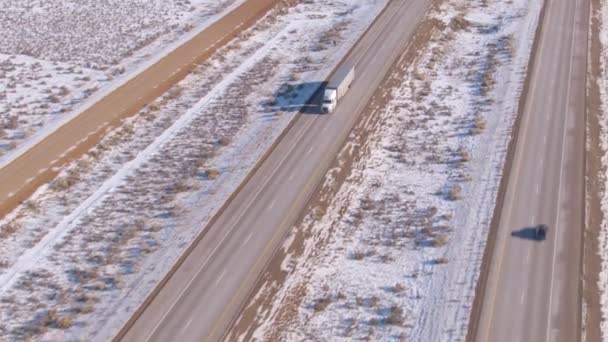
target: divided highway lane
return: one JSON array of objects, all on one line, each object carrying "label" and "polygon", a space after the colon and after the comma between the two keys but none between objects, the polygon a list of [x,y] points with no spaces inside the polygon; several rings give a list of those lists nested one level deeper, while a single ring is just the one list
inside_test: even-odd
[{"label": "divided highway lane", "polygon": [[430,5],[430,0],[393,0],[345,61],[356,65],[357,75],[351,89],[341,101],[336,111],[328,115],[302,114],[241,190],[213,224],[206,228],[206,234],[139,317],[135,317],[122,339],[126,341],[211,341],[220,339],[268,261],[280,243],[286,231],[305,207],[307,200],[321,180],[360,114],[389,69],[404,49]]},{"label": "divided highway lane", "polygon": [[[510,172],[504,205],[501,215],[476,337],[476,341],[579,341],[581,332],[580,263],[584,208],[584,140],[587,43],[589,0],[547,0],[545,16],[537,48],[523,115],[513,164]],[[547,224],[549,228],[546,241],[534,241],[531,228],[539,224]],[[520,236],[511,236],[515,230]]]},{"label": "divided highway lane", "polygon": [[122,119],[133,114],[165,92],[174,84],[185,77],[194,65],[208,57],[217,49],[233,38],[237,34],[248,27],[269,10],[279,0],[248,0],[213,23],[200,33],[121,86],[43,139],[20,156],[0,169],[0,217],[9,212],[36,190],[41,185],[53,179],[57,173],[57,168],[82,155],[97,143],[110,127],[120,125]]}]

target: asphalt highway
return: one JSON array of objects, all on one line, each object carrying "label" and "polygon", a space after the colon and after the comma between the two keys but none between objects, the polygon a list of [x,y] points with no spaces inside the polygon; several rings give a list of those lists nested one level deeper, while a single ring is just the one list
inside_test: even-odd
[{"label": "asphalt highway", "polygon": [[333,114],[302,114],[238,193],[213,223],[207,227],[205,234],[187,257],[145,309],[127,325],[126,332],[122,339],[126,341],[211,341],[220,339],[268,261],[282,240],[286,231],[304,208],[309,197],[320,182],[357,119],[390,68],[405,48],[415,29],[430,7],[430,0],[393,0],[344,61],[356,65],[356,78],[350,90],[340,102]]},{"label": "asphalt highway", "polygon": [[[547,0],[542,29],[536,45],[536,53],[525,104],[513,162],[510,173],[491,263],[476,336],[476,341],[579,341],[581,332],[581,299],[580,295],[581,267],[581,245],[584,209],[585,99],[589,0]],[[534,227],[540,224],[547,224],[549,233],[544,241],[534,239]]]}]

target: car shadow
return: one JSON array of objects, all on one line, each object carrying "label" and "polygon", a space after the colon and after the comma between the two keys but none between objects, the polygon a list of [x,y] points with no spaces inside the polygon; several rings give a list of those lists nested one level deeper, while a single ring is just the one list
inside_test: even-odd
[{"label": "car shadow", "polygon": [[511,236],[512,236],[523,239],[537,241],[541,241],[545,239],[537,236],[536,231],[536,227],[526,227],[519,230],[516,230],[511,232]]}]

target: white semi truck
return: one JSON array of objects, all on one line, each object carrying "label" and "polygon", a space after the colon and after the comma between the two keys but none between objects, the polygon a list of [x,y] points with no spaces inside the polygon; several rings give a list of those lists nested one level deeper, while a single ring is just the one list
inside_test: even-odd
[{"label": "white semi truck", "polygon": [[325,88],[323,96],[322,111],[325,113],[332,113],[336,108],[338,100],[347,92],[355,78],[355,69],[353,65],[345,64],[338,69],[328,83]]}]

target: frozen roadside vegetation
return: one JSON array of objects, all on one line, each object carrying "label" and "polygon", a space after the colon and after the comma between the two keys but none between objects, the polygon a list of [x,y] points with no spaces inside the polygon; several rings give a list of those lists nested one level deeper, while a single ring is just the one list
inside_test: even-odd
[{"label": "frozen roadside vegetation", "polygon": [[336,167],[328,173],[321,194],[301,223],[293,228],[282,249],[284,257],[280,272],[268,273],[246,311],[254,317],[252,323],[235,330],[230,337],[239,340],[314,340],[318,341],[363,340],[461,341],[465,338],[478,275],[520,95],[525,76],[542,1],[457,0],[444,2],[433,10],[423,26],[431,31],[429,40],[413,47],[414,61],[403,60],[394,69],[387,83],[374,98],[367,114],[339,156]]},{"label": "frozen roadside vegetation", "polygon": [[[595,14],[599,20],[600,24],[600,35],[601,48],[600,65],[601,75],[597,75],[601,104],[599,121],[600,125],[600,147],[603,154],[601,161],[603,171],[608,170],[608,74],[607,70],[608,66],[608,5],[599,1],[599,11]],[[600,325],[602,336],[605,340],[608,336],[608,190],[608,174],[599,174],[600,184],[603,185],[600,190],[601,208],[603,215],[603,221],[601,225],[599,236],[599,252],[601,259],[601,270],[599,276],[599,281],[600,299],[602,319]]]},{"label": "frozen roadside vegetation", "polygon": [[332,1],[328,0],[304,1],[284,1],[250,29],[244,32],[160,98],[129,119],[103,139],[97,147],[67,167],[53,182],[41,188],[29,199],[0,222],[0,335],[12,340],[34,337],[48,340],[87,339],[108,340],[120,328],[211,217],[240,183],[258,160],[297,114],[309,98],[385,5],[386,1],[366,0]]},{"label": "frozen roadside vegetation", "polygon": [[105,0],[63,1],[11,0],[0,2],[0,164],[14,156],[19,146],[45,134],[95,101],[104,93],[119,85],[139,70],[174,48],[175,44],[208,26],[216,17],[244,0],[227,0],[111,1]]}]

